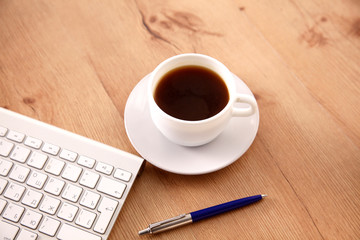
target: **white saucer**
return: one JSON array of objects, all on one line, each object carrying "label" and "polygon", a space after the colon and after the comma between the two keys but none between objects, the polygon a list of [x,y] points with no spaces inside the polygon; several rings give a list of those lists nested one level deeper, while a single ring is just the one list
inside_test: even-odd
[{"label": "white saucer", "polygon": [[[226,167],[235,161],[246,152],[252,143],[258,130],[259,122],[259,113],[258,111],[253,115],[249,117],[233,117],[224,131],[213,141],[205,145],[198,147],[187,147],[176,145],[165,138],[155,126],[151,119],[146,96],[147,83],[149,75],[147,75],[138,83],[131,93],[127,101],[124,114],[126,131],[129,138],[134,147],[142,157],[152,164],[164,170],[178,174],[191,175],[210,173]],[[238,92],[253,95],[251,91],[241,79],[234,75],[236,82]]]}]

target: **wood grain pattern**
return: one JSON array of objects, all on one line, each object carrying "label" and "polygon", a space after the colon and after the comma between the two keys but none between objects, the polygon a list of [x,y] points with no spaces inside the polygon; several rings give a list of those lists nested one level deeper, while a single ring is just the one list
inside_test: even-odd
[{"label": "wood grain pattern", "polygon": [[[157,235],[156,239],[360,239],[360,125],[360,85],[360,2],[355,0],[275,1],[204,1],[145,0],[123,1],[18,1],[0,0],[0,106],[35,118],[124,150],[137,154],[126,135],[123,116],[127,98],[136,84],[166,58],[180,53],[195,52],[209,55],[221,61],[250,87],[257,99],[260,111],[260,125],[258,134],[251,148],[237,161],[225,169],[209,174],[197,176],[183,176],[165,172],[148,163],[142,175],[137,179],[109,239],[139,239],[137,232],[149,223],[249,195],[266,193],[270,196],[257,204],[188,226]],[[143,236],[149,240],[155,236]]]}]

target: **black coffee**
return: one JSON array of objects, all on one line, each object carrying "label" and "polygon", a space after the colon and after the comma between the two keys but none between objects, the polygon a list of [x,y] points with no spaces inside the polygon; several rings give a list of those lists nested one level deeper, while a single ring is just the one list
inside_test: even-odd
[{"label": "black coffee", "polygon": [[193,121],[206,119],[215,115],[225,107],[229,100],[229,92],[224,82],[218,74],[207,68],[196,66],[184,66],[172,70],[162,77],[155,90],[154,97],[157,104],[163,111],[172,116],[179,119]]}]

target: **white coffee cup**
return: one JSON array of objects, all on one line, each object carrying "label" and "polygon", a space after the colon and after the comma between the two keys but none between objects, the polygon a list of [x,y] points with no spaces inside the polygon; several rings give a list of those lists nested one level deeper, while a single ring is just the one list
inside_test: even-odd
[{"label": "white coffee cup", "polygon": [[[237,93],[235,81],[233,74],[219,61],[211,57],[200,54],[189,53],[174,56],[160,63],[150,75],[148,87],[148,99],[151,118],[155,125],[162,134],[174,143],[185,146],[199,146],[208,143],[217,137],[225,128],[232,117],[245,117],[253,115],[257,109],[257,104],[255,98],[250,95]],[[229,96],[229,100],[224,108],[214,116],[201,120],[197,120],[193,121],[176,118],[163,111],[157,104],[154,98],[154,94],[159,82],[165,74],[174,69],[186,66],[198,66],[206,68],[218,74],[224,82],[228,90]],[[234,105],[237,103],[246,103],[248,107],[238,107]]]}]

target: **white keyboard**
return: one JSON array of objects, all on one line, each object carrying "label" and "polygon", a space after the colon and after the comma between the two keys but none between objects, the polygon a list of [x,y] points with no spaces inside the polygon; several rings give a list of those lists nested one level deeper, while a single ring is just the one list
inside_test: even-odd
[{"label": "white keyboard", "polygon": [[143,159],[128,153],[58,128],[7,110],[0,107],[0,239],[35,240],[53,239],[90,240],[107,239],[142,164]]}]

